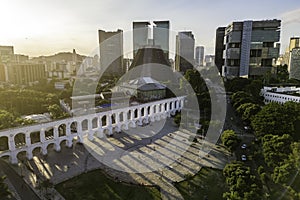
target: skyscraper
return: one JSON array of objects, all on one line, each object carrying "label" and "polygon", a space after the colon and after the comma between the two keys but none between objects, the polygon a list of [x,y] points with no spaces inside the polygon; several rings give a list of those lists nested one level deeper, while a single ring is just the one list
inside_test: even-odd
[{"label": "skyscraper", "polygon": [[[281,21],[274,19],[275,20],[250,21],[234,22],[227,26],[225,30],[225,53],[224,57],[225,57],[224,65],[222,71],[223,76],[230,78],[237,77],[242,77],[259,76],[263,75],[267,72],[271,72],[276,60],[279,56],[279,51],[280,47],[279,43],[280,37],[280,31]],[[220,58],[220,55],[217,57]]]},{"label": "skyscraper", "polygon": [[101,30],[98,31],[99,38],[100,60],[100,67],[102,71],[105,67],[106,69],[105,71],[106,73],[122,75],[125,71],[123,68],[123,31],[119,29],[117,31],[113,32],[108,32]]},{"label": "skyscraper", "polygon": [[185,73],[188,69],[193,69],[194,61],[194,51],[195,41],[194,36],[191,31],[186,31],[182,32],[179,32],[177,36],[176,37],[176,47],[175,66],[175,70],[181,72]]},{"label": "skyscraper", "polygon": [[195,56],[195,64],[198,66],[204,66],[204,62],[203,64],[204,58],[204,47],[202,46],[198,46],[196,47]]},{"label": "skyscraper", "polygon": [[300,37],[291,37],[290,40],[288,51],[287,53],[289,54],[288,57],[288,66],[289,78],[292,79],[296,79],[300,80]]},{"label": "skyscraper", "polygon": [[226,27],[218,27],[216,31],[215,49],[215,64],[217,67],[220,73],[222,72],[222,67],[224,64],[223,52],[225,48],[224,42],[225,30]]},{"label": "skyscraper", "polygon": [[153,33],[153,37],[154,45],[159,46],[163,51],[166,59],[169,59],[169,31],[170,25],[169,21],[154,21]]},{"label": "skyscraper", "polygon": [[146,45],[148,44],[149,34],[149,27],[150,23],[147,21],[145,22],[133,22],[133,57],[134,59],[139,48],[141,48]]},{"label": "skyscraper", "polygon": [[[148,21],[145,21],[141,22],[133,22],[133,53],[134,59],[139,48],[142,48],[147,45],[154,45],[162,49],[164,53],[166,59],[169,59],[169,31],[170,25],[169,21],[153,21],[153,30],[151,30],[150,25],[152,24]],[[151,38],[151,31],[154,31],[153,32],[153,38]],[[150,41],[151,43],[148,42]]]}]

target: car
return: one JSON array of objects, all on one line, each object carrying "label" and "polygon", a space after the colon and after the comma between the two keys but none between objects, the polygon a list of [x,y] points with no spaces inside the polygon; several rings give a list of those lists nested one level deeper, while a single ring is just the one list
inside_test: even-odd
[{"label": "car", "polygon": [[247,145],[245,143],[241,145],[242,150],[243,149],[246,149],[247,147]]},{"label": "car", "polygon": [[242,155],[241,158],[242,161],[246,161],[247,159],[246,155]]}]

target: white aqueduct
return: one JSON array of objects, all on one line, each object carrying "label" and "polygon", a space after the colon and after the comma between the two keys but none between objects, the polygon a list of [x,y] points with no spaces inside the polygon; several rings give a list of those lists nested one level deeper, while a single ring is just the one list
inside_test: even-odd
[{"label": "white aqueduct", "polygon": [[10,156],[9,157],[10,162],[14,164],[18,163],[18,154],[24,152],[26,153],[26,159],[33,159],[33,152],[38,150],[44,155],[46,155],[49,145],[54,145],[55,150],[60,152],[62,143],[66,142],[67,147],[71,147],[73,143],[73,139],[77,139],[81,143],[85,142],[83,137],[87,135],[89,140],[93,140],[94,137],[101,137],[105,134],[111,135],[115,132],[119,132],[122,130],[126,130],[130,127],[135,127],[144,123],[158,121],[175,114],[176,111],[179,111],[183,108],[185,96],[181,96],[148,103],[144,104],[97,113],[73,117],[61,120],[40,124],[11,129],[0,132],[0,137],[1,141],[5,141],[0,152],[0,157]]}]

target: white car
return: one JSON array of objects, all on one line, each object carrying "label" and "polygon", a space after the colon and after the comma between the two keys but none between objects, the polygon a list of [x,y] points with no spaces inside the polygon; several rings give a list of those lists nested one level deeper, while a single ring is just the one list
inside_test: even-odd
[{"label": "white car", "polygon": [[241,158],[242,161],[246,161],[247,159],[246,155],[242,155]]},{"label": "white car", "polygon": [[247,145],[245,143],[241,145],[242,150],[243,149],[246,149]]}]

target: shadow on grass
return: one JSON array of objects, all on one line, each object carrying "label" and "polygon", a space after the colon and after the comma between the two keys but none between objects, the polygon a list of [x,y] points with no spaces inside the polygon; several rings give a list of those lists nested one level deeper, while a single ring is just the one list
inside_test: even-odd
[{"label": "shadow on grass", "polygon": [[222,196],[224,192],[226,192],[227,188],[224,176],[223,177],[222,170],[221,170],[204,167],[195,175],[196,176],[191,177],[184,181],[175,184],[176,187],[185,199],[192,200],[213,199],[223,199]]},{"label": "shadow on grass", "polygon": [[117,181],[115,181],[108,177],[100,170],[95,170],[78,176],[66,181],[59,184],[55,186],[56,190],[67,200],[83,200],[81,199],[90,200],[98,199],[105,200],[112,200],[110,199],[119,200],[138,200],[142,199],[149,200],[161,200],[160,192],[157,188],[153,187],[144,187],[142,186],[125,184]]}]

